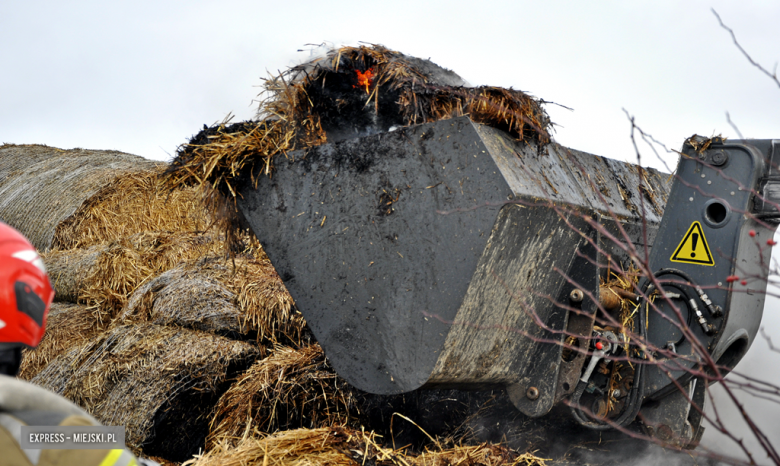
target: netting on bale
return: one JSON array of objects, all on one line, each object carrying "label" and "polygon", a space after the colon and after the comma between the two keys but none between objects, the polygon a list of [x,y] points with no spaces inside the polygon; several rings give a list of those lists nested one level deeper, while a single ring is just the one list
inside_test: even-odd
[{"label": "netting on bale", "polygon": [[88,307],[73,303],[63,303],[55,302],[51,307],[48,315],[44,337],[38,346],[34,349],[26,349],[18,377],[29,381],[61,354],[72,348],[85,342],[98,335],[107,326],[98,321]]},{"label": "netting on bale", "polygon": [[77,149],[65,150],[39,145],[5,145],[0,146],[0,219],[23,233],[39,251],[51,249],[57,226],[64,220],[75,213],[83,203],[103,187],[122,175],[152,169],[161,165],[141,157],[116,151],[101,151]]},{"label": "netting on bale", "polygon": [[208,277],[196,270],[178,266],[151,279],[135,290],[121,312],[114,321],[114,325],[129,324],[148,321],[158,325],[175,325],[227,336],[241,337],[248,333],[247,327],[244,323],[240,312],[235,305],[235,295],[219,282]]},{"label": "netting on bale", "polygon": [[246,369],[259,353],[255,345],[193,330],[147,323],[117,327],[59,356],[31,381],[75,401],[106,425],[126,425],[126,441],[128,445],[152,455],[163,453],[166,458],[182,462],[202,445],[208,430],[208,416],[213,405],[225,389],[225,382],[235,374]]},{"label": "netting on bale", "polygon": [[302,345],[306,324],[302,316],[295,308],[294,302],[276,271],[265,255],[249,252],[226,262],[223,257],[207,257],[192,265],[202,273],[220,282],[236,296],[236,303],[250,329],[257,331],[259,338],[286,344]]}]

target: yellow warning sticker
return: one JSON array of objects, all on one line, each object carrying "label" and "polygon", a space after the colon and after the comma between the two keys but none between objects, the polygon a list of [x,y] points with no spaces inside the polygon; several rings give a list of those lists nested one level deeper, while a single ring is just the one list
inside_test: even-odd
[{"label": "yellow warning sticker", "polygon": [[672,262],[686,263],[710,266],[715,266],[714,261],[706,239],[703,233],[700,222],[694,221],[670,258]]}]

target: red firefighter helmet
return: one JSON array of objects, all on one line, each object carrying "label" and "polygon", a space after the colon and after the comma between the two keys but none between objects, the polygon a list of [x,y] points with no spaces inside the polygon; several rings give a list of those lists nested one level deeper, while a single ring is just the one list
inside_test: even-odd
[{"label": "red firefighter helmet", "polygon": [[18,345],[37,346],[43,337],[48,311],[54,297],[54,293],[47,275],[43,262],[30,242],[16,230],[0,221],[0,348]]}]

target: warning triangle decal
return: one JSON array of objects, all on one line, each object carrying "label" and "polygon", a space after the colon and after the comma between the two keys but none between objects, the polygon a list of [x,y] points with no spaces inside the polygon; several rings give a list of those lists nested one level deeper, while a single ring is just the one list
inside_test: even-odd
[{"label": "warning triangle decal", "polygon": [[715,266],[714,261],[706,239],[703,233],[701,225],[698,221],[694,221],[670,258],[672,262],[686,263],[710,266]]}]

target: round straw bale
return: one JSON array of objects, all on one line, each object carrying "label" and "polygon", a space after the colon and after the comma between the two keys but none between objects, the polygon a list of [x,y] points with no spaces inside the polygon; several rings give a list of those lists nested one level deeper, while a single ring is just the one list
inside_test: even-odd
[{"label": "round straw bale", "polygon": [[[178,284],[155,298],[172,305],[174,299],[186,299],[172,290],[182,289],[190,291],[202,284],[215,297],[219,295],[233,305],[210,311],[205,302],[177,317],[183,326],[194,326],[197,319],[211,321],[200,328],[245,334],[256,331],[259,337],[275,342],[281,336],[286,343],[299,344],[305,324],[301,315],[295,310],[293,301],[276,272],[260,248],[245,235],[246,252],[228,261],[225,242],[214,233],[188,232],[145,232],[94,245],[86,249],[56,250],[43,254],[59,300],[78,301],[97,308],[100,319],[109,318],[122,310],[136,289],[159,275],[181,264],[185,273],[200,281],[191,283],[188,289],[185,284]],[[161,279],[155,286],[169,286],[172,275]],[[230,316],[236,306],[242,318],[237,322]],[[152,287],[139,290],[139,298],[148,294]],[[127,318],[141,310],[133,308]],[[207,312],[217,313],[206,320]],[[220,324],[216,319],[216,314],[222,315]],[[178,308],[191,306],[182,302]]]},{"label": "round straw bale", "polygon": [[168,270],[183,262],[194,261],[205,255],[220,253],[223,249],[223,243],[212,236],[196,232],[144,232],[91,246],[87,249],[53,250],[43,256],[58,295],[57,299],[82,302],[97,308],[108,317],[116,314],[126,303],[132,292],[141,284],[158,274]]},{"label": "round straw bale", "polygon": [[301,314],[295,309],[293,300],[270,261],[262,253],[263,259],[247,256],[240,256],[230,261],[215,257],[206,257],[194,265],[204,274],[219,281],[237,296],[237,305],[251,329],[257,330],[258,336],[276,342],[282,342],[298,346],[302,341],[306,324]]},{"label": "round straw bale", "polygon": [[115,151],[101,151],[77,149],[65,150],[39,145],[1,145],[0,150],[0,219],[16,228],[26,236],[37,249],[44,251],[50,249],[57,225],[75,212],[85,201],[118,176],[129,172],[147,170],[159,165],[138,156]]},{"label": "round straw bale", "polygon": [[[404,394],[384,396],[368,394],[352,388],[332,370],[318,343],[297,349],[277,346],[268,357],[254,363],[225,393],[216,405],[207,444],[207,449],[226,442],[235,444],[239,439],[253,432],[268,432],[301,427],[312,428],[328,426],[363,426],[384,436],[420,448],[428,444],[431,436],[479,442],[496,438],[495,423],[483,428],[480,416],[498,420],[502,426],[500,432],[512,438],[526,426],[504,392],[480,392],[449,390],[421,390]],[[414,419],[415,424],[411,427],[397,414],[402,414]],[[394,417],[397,425],[393,431]]]},{"label": "round straw bale", "polygon": [[30,380],[55,358],[72,347],[77,346],[90,339],[102,331],[106,327],[94,315],[92,309],[79,304],[54,302],[52,305],[47,318],[45,333],[39,345],[34,349],[25,349],[19,377],[25,380]]},{"label": "round straw bale", "polygon": [[78,249],[61,251],[54,250],[41,254],[47,269],[50,280],[55,290],[55,301],[76,303],[81,293],[88,285],[88,278],[92,275],[103,248],[99,245],[82,250]]},{"label": "round straw bale", "polygon": [[318,343],[302,348],[276,347],[270,356],[255,363],[228,389],[217,404],[207,444],[214,445],[221,439],[239,439],[247,431],[257,430],[265,432],[301,427],[311,428],[346,424],[350,418],[350,410],[353,406],[353,389],[330,368]]},{"label": "round straw bale", "polygon": [[219,282],[204,275],[196,269],[180,266],[163,273],[148,281],[134,291],[124,309],[113,324],[126,324],[137,322],[149,321],[159,325],[174,325],[191,328],[229,337],[237,338],[248,333],[248,326],[244,324],[243,315],[235,305],[236,295]]},{"label": "round straw bale", "polygon": [[126,443],[136,451],[182,462],[201,448],[208,430],[208,417],[214,404],[226,388],[226,380],[245,369],[257,356],[258,350],[254,345],[198,331],[149,323],[141,323],[113,328],[92,341],[71,349],[53,361],[31,381],[58,393],[77,403],[106,425],[126,425]]},{"label": "round straw bale", "polygon": [[84,202],[76,212],[58,225],[53,241],[53,247],[64,249],[89,246],[94,244],[148,231],[167,232],[192,232],[205,230],[211,222],[201,191],[191,187],[170,190],[163,186],[160,176],[163,166],[143,172],[133,172],[117,177]]}]

